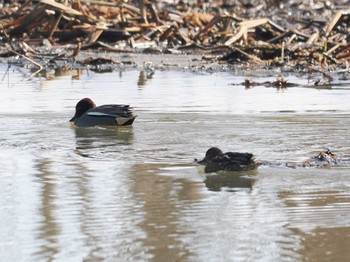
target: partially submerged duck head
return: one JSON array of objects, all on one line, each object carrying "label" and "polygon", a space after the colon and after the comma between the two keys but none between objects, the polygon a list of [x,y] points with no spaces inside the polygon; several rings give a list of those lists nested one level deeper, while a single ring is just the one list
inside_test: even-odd
[{"label": "partially submerged duck head", "polygon": [[195,162],[199,163],[197,164],[201,164],[205,165],[218,156],[223,155],[223,153],[219,148],[215,147],[210,147],[206,152],[205,157],[201,160],[200,160],[195,159]]}]

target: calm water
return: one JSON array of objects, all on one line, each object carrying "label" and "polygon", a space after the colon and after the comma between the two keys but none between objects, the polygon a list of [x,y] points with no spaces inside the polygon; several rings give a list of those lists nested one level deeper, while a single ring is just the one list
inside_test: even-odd
[{"label": "calm water", "polygon": [[[0,189],[0,261],[247,261],[347,261],[350,255],[350,167],[322,168],[296,168],[261,167],[256,172],[216,174],[206,177],[202,168],[193,163],[194,158],[201,158],[210,146],[218,146],[227,151],[253,152],[258,160],[285,162],[300,162],[328,147],[341,156],[350,156],[350,85],[335,86],[331,89],[298,88],[280,89],[257,87],[247,90],[241,85],[232,85],[243,82],[244,78],[225,73],[211,74],[194,74],[187,72],[156,72],[151,78],[137,71],[99,74],[89,71],[74,71],[62,76],[49,75],[48,79],[31,77],[26,69],[2,66],[0,70]],[[97,104],[126,103],[133,105],[138,116],[133,127],[113,129],[100,128],[84,129],[72,129],[68,121],[73,115],[75,103],[83,97],[91,97]],[[288,77],[289,82],[308,83],[296,77]],[[254,79],[261,82],[275,79],[266,77]]]}]

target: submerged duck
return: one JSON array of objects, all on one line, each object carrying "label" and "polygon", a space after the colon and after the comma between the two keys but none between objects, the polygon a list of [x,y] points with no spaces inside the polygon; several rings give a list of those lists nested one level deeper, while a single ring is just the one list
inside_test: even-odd
[{"label": "submerged duck", "polygon": [[214,172],[222,170],[227,171],[242,171],[253,170],[257,168],[260,164],[260,163],[255,162],[253,158],[253,154],[249,153],[229,152],[223,153],[220,149],[216,147],[211,147],[213,148],[208,149],[204,158],[205,159],[198,161],[196,158],[195,160],[197,163],[205,165],[205,172],[207,173]]},{"label": "submerged duck", "polygon": [[76,111],[74,117],[69,121],[74,123],[75,126],[80,127],[105,126],[119,126],[132,125],[136,117],[133,113],[132,108],[128,105],[103,105],[97,107],[95,103],[89,98],[82,98],[76,105]]}]

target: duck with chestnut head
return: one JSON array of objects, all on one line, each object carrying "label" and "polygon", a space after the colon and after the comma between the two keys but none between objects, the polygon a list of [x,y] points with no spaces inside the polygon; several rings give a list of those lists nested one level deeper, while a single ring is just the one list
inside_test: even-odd
[{"label": "duck with chestnut head", "polygon": [[113,104],[97,106],[90,98],[82,98],[76,105],[75,110],[75,114],[70,121],[77,127],[107,126],[121,126],[132,125],[136,117],[133,113],[132,109],[129,105]]}]

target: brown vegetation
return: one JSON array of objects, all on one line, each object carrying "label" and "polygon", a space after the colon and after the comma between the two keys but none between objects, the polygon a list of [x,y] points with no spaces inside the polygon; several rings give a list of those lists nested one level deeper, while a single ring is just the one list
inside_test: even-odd
[{"label": "brown vegetation", "polygon": [[[347,69],[350,57],[349,30],[350,10],[343,9],[347,1],[320,1],[292,0],[287,1],[269,0],[261,1],[249,0],[186,1],[182,0],[170,1],[158,1],[140,0],[136,1],[106,0],[41,0],[13,1],[7,0],[0,10],[0,42],[2,46],[0,50],[0,57],[20,56],[40,68],[46,66],[41,61],[46,53],[56,54],[51,60],[66,58],[74,61],[80,50],[95,49],[116,52],[190,53],[211,54],[209,60],[235,64],[287,66],[307,71],[330,67]],[[57,46],[69,51],[57,53]]]}]

